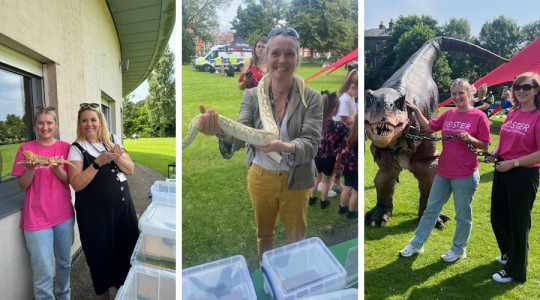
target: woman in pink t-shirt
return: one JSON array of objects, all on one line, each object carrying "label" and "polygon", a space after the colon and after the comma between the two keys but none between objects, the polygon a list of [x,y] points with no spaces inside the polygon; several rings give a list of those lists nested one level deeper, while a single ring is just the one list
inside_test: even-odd
[{"label": "woman in pink t-shirt", "polygon": [[476,155],[469,150],[467,142],[471,143],[474,147],[486,150],[490,141],[489,123],[486,115],[479,110],[475,109],[471,106],[471,98],[474,93],[474,87],[465,79],[460,78],[453,81],[451,87],[451,96],[456,108],[450,108],[437,117],[429,121],[424,117],[418,107],[406,100],[407,106],[413,110],[422,128],[429,134],[440,130],[443,136],[459,135],[457,139],[443,140],[443,149],[439,158],[437,172],[432,185],[426,208],[419,223],[414,236],[406,247],[399,254],[404,257],[409,257],[416,253],[424,252],[423,245],[427,240],[444,205],[453,193],[456,216],[456,228],[451,248],[440,257],[445,261],[452,262],[466,257],[466,247],[468,243],[472,226],[472,213],[471,204],[479,181],[478,160]]},{"label": "woman in pink t-shirt", "polygon": [[[31,160],[26,160],[22,152],[28,150],[39,155],[61,159],[67,159],[70,144],[53,138],[58,124],[54,107],[38,108],[35,117],[35,129],[38,135],[37,139],[22,145],[18,150],[11,175],[17,176],[19,185],[25,192],[25,198],[21,214],[20,227],[23,229],[27,247],[30,253],[33,276],[34,299],[70,299],[70,288],[71,248],[73,241],[74,211],[71,200],[71,194],[68,184],[68,177],[65,165],[58,164],[40,165]],[[53,256],[57,266],[53,267]]]},{"label": "woman in pink t-shirt", "polygon": [[491,201],[491,223],[501,254],[496,260],[504,265],[504,269],[492,275],[493,280],[500,282],[509,282],[513,280],[520,282],[526,282],[526,270],[528,262],[528,238],[531,225],[531,211],[536,195],[539,183],[540,151],[540,77],[537,73],[527,72],[516,77],[512,87],[511,100],[513,107],[501,127],[499,143],[492,153],[500,158],[494,171]]}]

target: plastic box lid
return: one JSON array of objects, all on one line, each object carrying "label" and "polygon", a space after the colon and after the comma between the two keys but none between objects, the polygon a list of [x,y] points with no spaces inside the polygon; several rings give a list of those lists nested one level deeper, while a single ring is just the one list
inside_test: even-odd
[{"label": "plastic box lid", "polygon": [[349,288],[351,289],[347,289],[319,295],[302,298],[302,300],[358,300],[358,290],[354,288]]},{"label": "plastic box lid", "polygon": [[152,202],[147,208],[142,215],[139,220],[139,228],[142,232],[175,239],[176,229],[176,223],[175,208],[177,206],[161,202]]},{"label": "plastic box lid", "polygon": [[152,202],[163,202],[172,204],[176,205],[176,180],[172,179],[168,179],[164,181],[155,181],[150,190],[152,195]]},{"label": "plastic box lid", "polygon": [[155,268],[139,265],[141,266],[133,266],[130,270],[123,285],[118,292],[115,299],[120,300],[142,299],[163,300],[174,300],[176,291],[176,278],[175,273]]},{"label": "plastic box lid", "polygon": [[358,283],[358,247],[357,245],[353,247],[351,247],[348,251],[348,252],[345,264],[345,269],[347,274],[346,279],[346,287],[349,287],[353,285]]},{"label": "plastic box lid", "polygon": [[144,265],[158,268],[174,272],[176,265],[176,240],[171,238],[153,235],[142,232],[139,237],[131,257],[131,266],[140,265]]},{"label": "plastic box lid", "polygon": [[262,270],[264,275],[265,285],[264,287],[266,292],[278,300],[289,299],[295,299],[327,293],[343,289],[345,286],[346,274],[345,270],[335,257],[318,237],[311,238],[267,251],[263,254],[262,261]]},{"label": "plastic box lid", "polygon": [[216,299],[225,300],[256,300],[257,298],[254,286],[244,257],[240,255],[236,255],[231,257],[182,270],[182,299],[199,299],[212,300]]}]

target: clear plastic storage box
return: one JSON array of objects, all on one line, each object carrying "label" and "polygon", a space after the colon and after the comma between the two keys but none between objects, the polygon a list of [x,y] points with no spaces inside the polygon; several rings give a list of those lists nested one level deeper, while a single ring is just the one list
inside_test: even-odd
[{"label": "clear plastic storage box", "polygon": [[251,276],[244,257],[240,255],[231,257],[208,263],[201,265],[188,268],[182,271],[182,299],[199,300],[213,300],[217,299],[224,300],[256,300],[257,298]]},{"label": "clear plastic storage box", "polygon": [[349,289],[347,289],[333,292],[314,296],[310,297],[302,298],[302,300],[358,300],[358,290],[353,288]]},{"label": "clear plastic storage box", "polygon": [[172,271],[176,269],[176,257],[175,253],[176,249],[175,243],[177,241],[173,238],[164,237],[156,235],[149,234],[142,232],[140,235],[131,257],[131,265],[148,265],[157,267]]},{"label": "clear plastic storage box", "polygon": [[123,285],[118,292],[115,299],[120,300],[134,300],[138,299],[159,300],[174,300],[176,291],[176,278],[175,273],[141,265],[142,266],[133,266],[130,270]]},{"label": "clear plastic storage box", "polygon": [[152,201],[155,202],[163,202],[172,204],[176,204],[176,181],[173,179],[168,179],[165,181],[155,181],[151,187]]},{"label": "clear plastic storage box", "polygon": [[161,202],[152,202],[139,219],[139,228],[142,232],[132,255],[132,264],[137,264],[137,262],[155,265],[167,268],[175,269],[176,235],[175,205]]},{"label": "clear plastic storage box", "polygon": [[297,299],[331,292],[343,289],[345,286],[346,274],[345,270],[335,257],[319,238],[315,237],[301,241],[267,251],[263,254],[262,263],[262,269],[264,276],[264,288],[267,294],[278,300]]}]

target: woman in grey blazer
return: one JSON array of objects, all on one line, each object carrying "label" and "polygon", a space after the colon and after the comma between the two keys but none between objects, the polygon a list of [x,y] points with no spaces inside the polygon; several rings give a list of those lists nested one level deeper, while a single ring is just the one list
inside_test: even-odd
[{"label": "woman in grey blazer", "polygon": [[[322,98],[319,92],[306,86],[304,93],[305,104],[302,100],[301,90],[298,86],[299,77],[295,77],[294,73],[299,64],[299,35],[293,28],[278,27],[269,33],[266,53],[268,76],[271,76],[268,92],[272,105],[274,118],[279,128],[279,138],[266,146],[247,145],[246,162],[248,169],[247,186],[254,211],[257,230],[258,253],[260,258],[264,252],[274,247],[274,228],[278,213],[290,243],[305,239],[307,224],[307,214],[309,190],[314,184],[314,179],[317,174],[314,162],[322,130]],[[244,145],[244,141],[231,136],[225,136],[220,129],[216,112],[212,110],[207,110],[201,105],[200,110],[202,115],[198,124],[198,130],[208,135],[217,135],[221,152],[224,158],[229,158]],[[238,122],[253,128],[262,128],[257,95],[257,89],[250,89],[243,95]],[[280,153],[280,159],[276,160],[266,154],[270,152]]]}]

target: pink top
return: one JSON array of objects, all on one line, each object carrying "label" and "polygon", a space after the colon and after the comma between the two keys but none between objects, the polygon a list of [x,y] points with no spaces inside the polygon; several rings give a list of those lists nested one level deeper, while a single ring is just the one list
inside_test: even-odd
[{"label": "pink top", "polygon": [[[39,230],[48,228],[54,226],[74,217],[74,212],[71,200],[71,192],[67,184],[62,183],[51,168],[43,165],[36,165],[32,183],[26,191],[21,216],[20,227],[26,230]],[[29,150],[36,154],[61,159],[66,159],[69,150],[70,144],[57,140],[52,146],[44,146],[33,140],[21,146],[18,150],[12,172],[12,176],[22,176],[25,171],[26,167],[17,163],[25,160],[22,150]],[[64,164],[62,168],[66,169],[68,166]]]},{"label": "pink top", "polygon": [[[443,136],[451,136],[463,132],[467,132],[472,136],[484,142],[491,142],[489,127],[489,123],[486,114],[482,111],[476,109],[472,109],[466,112],[459,112],[456,107],[447,110],[434,119],[430,120],[429,124],[433,131],[437,131],[441,130]],[[438,162],[437,175],[448,178],[464,178],[469,176],[477,169],[479,165],[477,156],[469,149],[466,142],[459,138],[443,141],[443,149]]]},{"label": "pink top", "polygon": [[[509,113],[500,130],[500,139],[498,149],[498,156],[499,156],[506,160],[510,160],[518,158],[522,156],[527,155],[540,150],[540,111],[536,110],[527,112],[520,111],[522,109],[518,109]],[[524,166],[527,167],[540,167],[540,162],[535,164]]]}]

